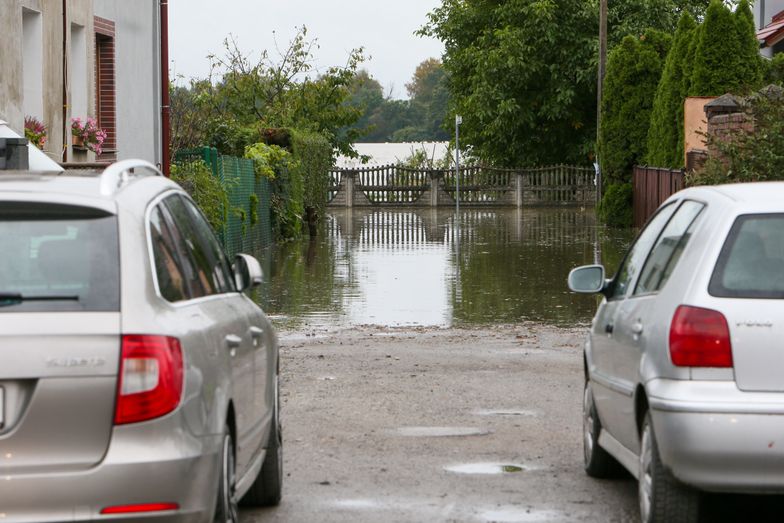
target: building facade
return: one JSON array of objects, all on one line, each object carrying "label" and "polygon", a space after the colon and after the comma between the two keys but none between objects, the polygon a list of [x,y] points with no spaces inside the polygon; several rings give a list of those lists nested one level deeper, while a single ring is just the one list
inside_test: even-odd
[{"label": "building facade", "polygon": [[[46,153],[58,162],[112,161],[117,159],[140,158],[156,163],[161,163],[161,75],[160,0],[2,0],[0,6],[0,118],[22,134],[25,117],[32,116],[43,122],[47,129]],[[72,118],[84,119],[94,117],[107,135],[100,157],[80,147],[74,147],[70,129]]]}]

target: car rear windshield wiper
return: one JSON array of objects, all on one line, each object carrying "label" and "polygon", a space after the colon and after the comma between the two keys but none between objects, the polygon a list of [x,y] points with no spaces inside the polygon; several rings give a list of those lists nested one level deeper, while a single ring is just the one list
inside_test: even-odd
[{"label": "car rear windshield wiper", "polygon": [[26,296],[19,293],[0,293],[0,307],[7,306],[16,305],[26,301],[79,301],[79,295],[44,295]]}]

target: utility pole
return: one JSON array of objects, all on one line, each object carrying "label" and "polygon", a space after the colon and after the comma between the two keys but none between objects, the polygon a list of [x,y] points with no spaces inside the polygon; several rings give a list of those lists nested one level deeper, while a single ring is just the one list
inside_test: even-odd
[{"label": "utility pole", "polygon": [[[600,0],[600,8],[599,47],[598,87],[597,92],[597,122],[596,141],[598,146],[601,121],[601,111],[603,95],[603,81],[605,76],[607,59],[607,36],[608,0]],[[597,191],[597,198],[600,199],[602,195],[602,180],[600,169],[596,179]],[[598,157],[598,147],[597,148],[596,164],[600,166],[600,160]]]}]

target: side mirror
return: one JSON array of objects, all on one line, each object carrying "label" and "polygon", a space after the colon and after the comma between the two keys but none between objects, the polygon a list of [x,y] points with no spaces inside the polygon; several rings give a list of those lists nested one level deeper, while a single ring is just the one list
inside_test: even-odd
[{"label": "side mirror", "polygon": [[233,270],[236,286],[238,291],[243,292],[262,283],[263,276],[261,267],[257,259],[252,256],[245,254],[237,254],[235,258],[235,262],[233,266]]},{"label": "side mirror", "polygon": [[568,286],[571,291],[579,293],[592,294],[599,293],[603,291],[605,287],[605,268],[601,265],[590,265],[576,268],[571,271],[568,277]]}]

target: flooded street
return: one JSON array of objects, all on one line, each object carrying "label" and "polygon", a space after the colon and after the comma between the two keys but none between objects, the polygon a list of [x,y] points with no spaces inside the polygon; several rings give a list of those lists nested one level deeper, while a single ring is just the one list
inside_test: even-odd
[{"label": "flooded street", "polygon": [[286,479],[282,505],[274,510],[243,511],[243,522],[291,522],[634,521],[636,513],[635,483],[628,479],[607,483],[592,481],[583,474],[581,452],[582,336],[597,304],[594,298],[569,294],[565,282],[569,269],[601,257],[613,271],[632,236],[632,231],[611,232],[597,225],[591,209],[467,209],[456,219],[453,211],[369,209],[331,211],[316,240],[282,245],[262,256],[266,280],[256,297],[278,325],[281,339],[281,367]]},{"label": "flooded street", "polygon": [[[611,231],[597,225],[592,211],[564,208],[519,210],[465,209],[456,222],[454,212],[423,210],[362,210],[330,212],[317,240],[283,245],[261,256],[267,280],[256,296],[278,325],[281,349],[281,386],[285,476],[283,501],[277,509],[241,511],[244,523],[289,522],[381,523],[436,522],[638,522],[637,483],[629,476],[603,481],[591,479],[583,471],[582,441],[583,339],[597,303],[594,298],[569,294],[564,283],[571,267],[601,259],[612,275],[631,239],[634,231]],[[780,521],[782,505],[758,499],[713,495],[708,498],[707,521]]]},{"label": "flooded street", "polygon": [[453,210],[409,209],[376,209],[330,210],[317,239],[281,245],[263,256],[267,280],[257,297],[262,306],[285,327],[374,325],[395,326],[485,326],[532,321],[558,326],[584,325],[590,321],[596,306],[595,298],[570,294],[565,285],[569,269],[601,258],[612,272],[632,238],[632,231],[612,231],[597,225],[593,211],[570,208],[551,209],[464,209],[457,221]]}]

